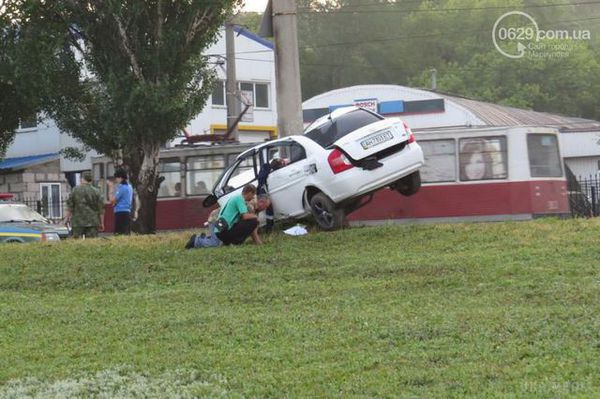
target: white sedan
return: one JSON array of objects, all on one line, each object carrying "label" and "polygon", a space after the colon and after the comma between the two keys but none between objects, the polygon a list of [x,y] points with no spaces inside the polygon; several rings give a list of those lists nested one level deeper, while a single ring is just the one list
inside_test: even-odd
[{"label": "white sedan", "polygon": [[240,154],[232,165],[225,170],[213,189],[213,194],[205,200],[204,205],[211,206],[217,201],[223,206],[233,194],[241,192],[243,186],[249,183],[257,184],[261,180],[266,180],[266,187],[271,199],[275,220],[305,217],[312,213],[320,227],[326,230],[338,229],[344,225],[346,215],[364,205],[375,191],[389,187],[406,196],[416,194],[421,184],[419,170],[424,164],[423,153],[407,125],[397,118],[386,118],[362,108],[348,107],[338,109],[320,118],[306,128],[303,135],[291,136],[260,144]]}]

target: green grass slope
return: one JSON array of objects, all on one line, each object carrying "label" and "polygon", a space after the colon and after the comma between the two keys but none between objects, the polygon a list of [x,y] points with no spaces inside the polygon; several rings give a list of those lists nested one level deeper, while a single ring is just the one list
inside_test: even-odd
[{"label": "green grass slope", "polygon": [[540,220],[535,222],[362,228],[297,237],[274,236],[267,239],[267,245],[183,251],[186,234],[71,241],[53,245],[0,245],[0,386],[0,397],[70,395],[97,396],[106,388],[116,396],[196,397],[596,397],[600,396],[600,288],[600,220]]}]

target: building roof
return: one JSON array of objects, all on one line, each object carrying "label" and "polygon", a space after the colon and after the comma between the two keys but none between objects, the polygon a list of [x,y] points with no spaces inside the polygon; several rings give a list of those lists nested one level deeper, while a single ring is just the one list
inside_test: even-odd
[{"label": "building roof", "polygon": [[471,99],[437,92],[432,92],[439,95],[446,100],[454,103],[466,109],[483,121],[489,126],[553,126],[565,132],[586,131],[600,131],[600,122],[593,120],[575,117],[571,117],[543,112],[534,111],[496,104]]},{"label": "building roof", "polygon": [[[397,115],[408,121],[411,127],[421,129],[468,126],[489,127],[535,126],[540,127],[553,127],[563,132],[600,132],[600,121],[581,118],[528,110],[481,101],[441,92],[396,85],[372,84],[351,86],[332,90],[303,101],[304,115],[314,113],[321,114],[330,112],[332,107],[340,104],[349,105],[361,98],[377,99],[380,113],[384,115]],[[442,112],[423,106],[414,108],[418,105],[431,105],[443,99]],[[391,110],[381,107],[392,103],[402,103],[398,112],[385,112]]]},{"label": "building roof", "polygon": [[270,41],[250,31],[239,26],[234,26],[234,31],[240,35],[241,35],[261,44],[266,47],[272,50],[274,49],[274,44]]},{"label": "building roof", "polygon": [[0,171],[11,170],[18,170],[27,168],[27,167],[59,159],[59,153],[46,153],[48,154],[43,154],[31,156],[8,158],[6,158],[0,161]]}]

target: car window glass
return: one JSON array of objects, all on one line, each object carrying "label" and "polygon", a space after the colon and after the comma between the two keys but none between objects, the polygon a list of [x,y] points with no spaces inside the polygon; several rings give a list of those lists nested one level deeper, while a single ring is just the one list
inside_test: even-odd
[{"label": "car window glass", "polygon": [[357,109],[342,115],[332,121],[317,125],[315,128],[308,130],[305,136],[311,139],[326,148],[329,147],[339,139],[356,130],[383,119],[383,118],[365,110],[361,109]]},{"label": "car window glass", "polygon": [[306,158],[306,153],[304,148],[299,144],[294,142],[290,143],[280,143],[267,148],[267,161],[270,165],[272,170],[277,170],[296,162]]},{"label": "car window glass", "polygon": [[17,204],[4,204],[0,206],[0,222],[21,221],[39,221],[46,222],[45,218],[25,205]]},{"label": "car window glass", "polygon": [[254,169],[254,156],[249,156],[237,162],[227,179],[226,183],[223,186],[223,192],[226,193],[233,191],[246,185],[256,180],[256,177]]}]

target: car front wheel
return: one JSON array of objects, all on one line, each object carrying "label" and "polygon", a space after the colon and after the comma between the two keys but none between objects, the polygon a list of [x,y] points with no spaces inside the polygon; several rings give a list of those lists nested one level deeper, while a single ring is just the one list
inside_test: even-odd
[{"label": "car front wheel", "polygon": [[320,228],[327,231],[336,230],[342,228],[344,224],[345,216],[343,209],[339,209],[333,201],[323,193],[316,193],[310,200],[311,212]]},{"label": "car front wheel", "polygon": [[420,173],[421,172],[417,171],[410,174],[395,182],[392,188],[401,194],[405,196],[411,196],[417,193],[421,186],[421,180]]}]

